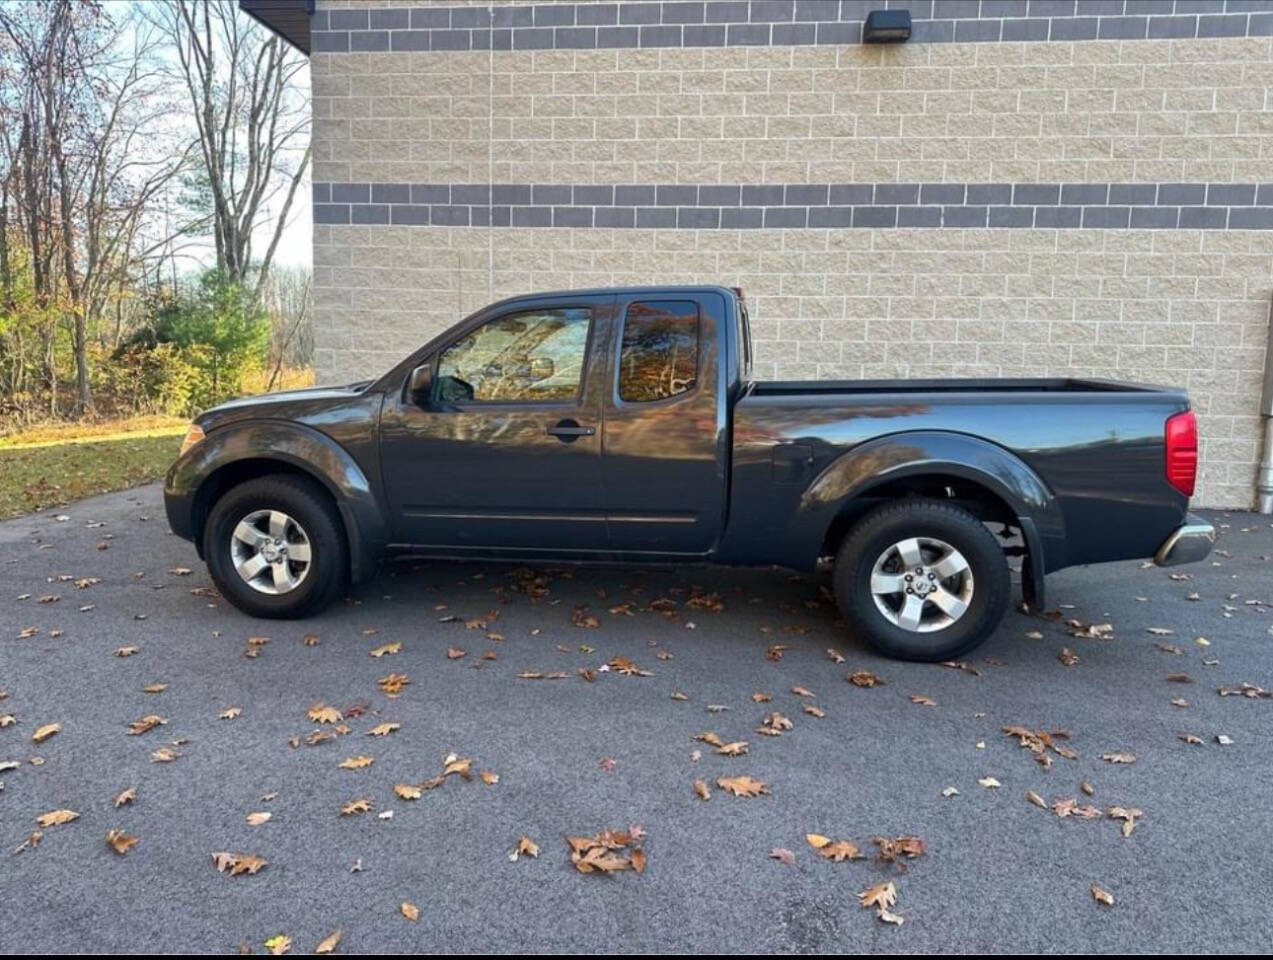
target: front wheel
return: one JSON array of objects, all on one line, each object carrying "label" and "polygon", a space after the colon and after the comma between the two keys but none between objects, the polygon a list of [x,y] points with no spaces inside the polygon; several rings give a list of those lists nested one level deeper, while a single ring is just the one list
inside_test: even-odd
[{"label": "front wheel", "polygon": [[850,626],[878,651],[892,658],[929,662],[949,660],[966,653],[984,641],[1000,624],[1009,603],[1010,579],[1005,556],[996,539],[976,517],[960,507],[934,500],[910,499],[880,506],[866,514],[850,529],[837,554],[833,577],[838,603]]},{"label": "front wheel", "polygon": [[325,490],[309,479],[290,475],[272,475],[251,480],[230,489],[212,507],[205,526],[203,547],[211,575],[221,594],[247,615],[269,618],[297,618],[316,612],[334,600],[345,584],[348,554],[338,515]]}]

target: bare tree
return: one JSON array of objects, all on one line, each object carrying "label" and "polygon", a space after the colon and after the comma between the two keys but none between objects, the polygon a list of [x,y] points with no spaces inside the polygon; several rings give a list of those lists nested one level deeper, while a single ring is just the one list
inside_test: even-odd
[{"label": "bare tree", "polygon": [[[218,267],[230,278],[261,293],[310,157],[308,109],[295,84],[307,64],[304,58],[239,12],[236,4],[221,0],[193,3],[182,0],[167,0],[151,6],[152,15],[168,34],[175,50],[180,81],[188,92],[211,203],[210,216]],[[255,228],[268,220],[275,205],[280,205],[265,252],[254,265],[252,245]]]},{"label": "bare tree", "polygon": [[[125,7],[113,8],[70,0],[52,0],[43,4],[0,4],[0,35],[3,39],[0,108],[6,120],[1,141],[5,166],[3,220],[8,221],[10,196],[29,252],[36,312],[45,319],[41,334],[45,340],[44,378],[49,392],[50,414],[58,413],[57,330],[59,322],[69,327],[74,366],[76,413],[85,414],[93,408],[88,346],[111,296],[121,293],[146,252],[137,248],[138,234],[155,195],[184,164],[190,151],[158,143],[157,124],[167,110],[153,29]],[[10,277],[6,234],[3,274]],[[10,129],[19,130],[15,144]]]},{"label": "bare tree", "polygon": [[262,298],[273,320],[270,351],[272,358],[271,371],[266,390],[273,390],[285,368],[307,367],[312,365],[313,353],[312,308],[312,273],[308,267],[284,266],[273,270],[266,286],[262,292]]},{"label": "bare tree", "polygon": [[67,0],[58,0],[45,6],[32,5],[0,8],[0,23],[12,61],[13,99],[10,105],[21,125],[16,154],[11,160],[11,173],[21,184],[18,209],[30,253],[36,308],[50,318],[42,332],[45,339],[45,379],[49,389],[51,412],[57,414],[56,308],[63,308],[73,317],[73,348],[75,357],[77,406],[81,411],[91,407],[86,351],[87,333],[80,303],[74,225],[78,170],[73,168],[76,143],[83,130],[82,110],[88,93],[85,68],[93,53],[101,12],[94,6],[75,7]]}]

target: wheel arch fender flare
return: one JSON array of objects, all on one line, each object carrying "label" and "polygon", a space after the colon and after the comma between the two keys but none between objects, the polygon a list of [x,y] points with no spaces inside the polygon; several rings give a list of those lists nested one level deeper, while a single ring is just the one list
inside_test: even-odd
[{"label": "wheel arch fender flare", "polygon": [[350,574],[355,583],[371,575],[389,537],[386,511],[365,471],[347,450],[330,437],[307,425],[282,420],[253,420],[218,428],[174,463],[165,480],[165,500],[174,531],[195,541],[202,555],[202,526],[213,501],[234,483],[270,473],[272,464],[281,472],[305,475],[318,482],[331,496],[340,517],[350,553]]},{"label": "wheel arch fender flare", "polygon": [[1057,498],[1035,470],[1013,452],[982,438],[951,431],[909,431],[875,438],[855,446],[831,462],[816,476],[802,496],[799,510],[807,526],[825,536],[839,517],[856,499],[870,495],[873,490],[898,481],[927,475],[956,477],[981,487],[1002,501],[1015,516],[1028,551],[1030,584],[1041,604],[1043,572],[1062,565],[1065,531],[1063,514]]}]

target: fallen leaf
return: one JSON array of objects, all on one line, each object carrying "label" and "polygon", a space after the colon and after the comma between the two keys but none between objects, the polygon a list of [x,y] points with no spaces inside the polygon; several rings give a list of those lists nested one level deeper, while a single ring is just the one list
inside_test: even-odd
[{"label": "fallen leaf", "polygon": [[323,724],[330,724],[342,722],[343,717],[340,711],[332,707],[330,707],[320,701],[311,706],[307,713],[308,718],[313,722]]},{"label": "fallen leaf", "polygon": [[470,780],[472,776],[471,771],[471,758],[457,758],[453,753],[445,759],[444,764],[443,777],[455,774],[462,776],[465,780]]},{"label": "fallen leaf", "polygon": [[61,731],[63,726],[59,723],[52,723],[41,726],[35,730],[32,735],[31,740],[36,743],[40,743]]},{"label": "fallen leaf", "polygon": [[340,942],[342,933],[340,929],[338,929],[319,943],[315,950],[315,954],[332,954]]},{"label": "fallen leaf", "polygon": [[767,785],[763,782],[747,775],[735,776],[737,777],[719,778],[716,781],[717,786],[740,797],[753,797],[769,793]]},{"label": "fallen leaf", "polygon": [[523,855],[534,858],[538,857],[540,850],[539,846],[526,835],[520,836],[516,847],[510,856],[510,860],[516,860]]},{"label": "fallen leaf", "polygon": [[106,835],[106,842],[117,854],[122,855],[127,854],[132,847],[140,840],[135,836],[130,836],[117,829],[110,829]]},{"label": "fallen leaf", "polygon": [[885,881],[872,886],[858,894],[861,905],[865,908],[876,907],[883,909],[890,907],[895,904],[897,892],[895,885],[892,881]]},{"label": "fallen leaf", "polygon": [[841,841],[832,841],[818,848],[821,858],[837,862],[841,862],[845,860],[861,859],[865,857],[856,845],[849,841],[839,840]]},{"label": "fallen leaf", "polygon": [[67,824],[79,818],[79,814],[75,811],[68,809],[58,809],[40,815],[35,818],[40,827],[47,828],[54,826]]},{"label": "fallen leaf", "polygon": [[1129,764],[1134,763],[1136,759],[1135,755],[1128,752],[1110,752],[1102,755],[1101,759],[1114,764]]},{"label": "fallen leaf", "polygon": [[385,694],[395,695],[401,692],[402,688],[410,683],[409,679],[405,674],[391,673],[381,678],[376,683]]},{"label": "fallen leaf", "polygon": [[128,735],[138,735],[143,734],[153,729],[158,726],[165,725],[167,720],[157,715],[147,715],[129,725]]},{"label": "fallen leaf", "polygon": [[785,848],[773,848],[769,853],[770,858],[778,860],[786,865],[795,865],[795,856],[793,852]]},{"label": "fallen leaf", "polygon": [[1121,829],[1124,837],[1130,837],[1143,813],[1139,808],[1132,808],[1120,806],[1111,806],[1107,812],[1109,817],[1113,819],[1119,819],[1123,821]]},{"label": "fallen leaf", "polygon": [[227,852],[213,852],[214,865],[219,872],[228,873],[231,877],[245,874],[254,875],[267,865],[268,861],[259,855]]},{"label": "fallen leaf", "polygon": [[926,854],[926,843],[921,837],[910,835],[905,835],[896,837],[885,837],[877,836],[871,838],[878,850],[878,857],[881,861],[891,863],[902,857],[912,859]]},{"label": "fallen leaf", "polygon": [[411,922],[418,922],[420,914],[419,907],[412,902],[403,901],[400,906],[400,910],[402,915]]},{"label": "fallen leaf", "polygon": [[877,675],[869,671],[857,671],[847,675],[846,679],[852,684],[859,687],[873,687],[885,683]]},{"label": "fallen leaf", "polygon": [[1091,894],[1095,901],[1104,906],[1108,907],[1112,907],[1115,902],[1113,895],[1096,884],[1092,884],[1090,888]]}]

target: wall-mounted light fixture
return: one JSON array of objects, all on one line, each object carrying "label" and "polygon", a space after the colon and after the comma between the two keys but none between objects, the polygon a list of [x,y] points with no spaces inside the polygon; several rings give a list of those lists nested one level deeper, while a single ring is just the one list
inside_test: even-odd
[{"label": "wall-mounted light fixture", "polygon": [[862,38],[864,43],[901,43],[907,41],[911,34],[911,13],[905,9],[891,9],[889,10],[876,10],[869,13],[864,24]]}]

